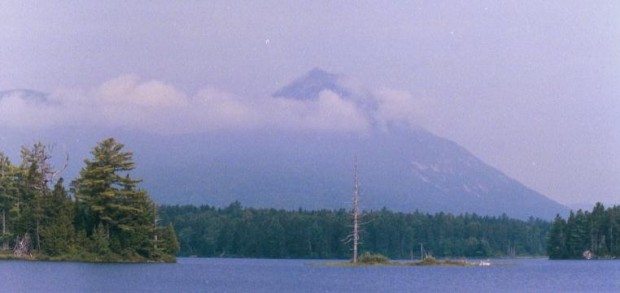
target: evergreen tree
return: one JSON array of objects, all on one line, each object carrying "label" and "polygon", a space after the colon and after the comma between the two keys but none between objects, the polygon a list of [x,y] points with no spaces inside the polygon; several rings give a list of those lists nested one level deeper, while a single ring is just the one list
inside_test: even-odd
[{"label": "evergreen tree", "polygon": [[[99,247],[103,243],[109,246],[111,252],[128,257],[134,256],[149,257],[153,256],[155,247],[154,239],[156,231],[154,220],[155,214],[151,200],[145,191],[138,189],[137,184],[141,181],[130,178],[129,172],[134,169],[135,164],[132,159],[132,153],[123,150],[124,145],[116,142],[113,138],[109,138],[99,143],[91,152],[92,158],[84,161],[86,165],[80,172],[80,177],[73,182],[78,209],[77,221],[80,228],[85,230],[88,236],[95,234]],[[99,239],[105,237],[104,241]]]},{"label": "evergreen tree", "polygon": [[604,255],[608,254],[608,250],[607,246],[605,242],[608,230],[609,224],[609,219],[602,203],[597,202],[589,216],[590,229],[589,230],[590,250],[596,255]]},{"label": "evergreen tree", "polygon": [[581,210],[578,210],[576,214],[571,213],[567,221],[567,258],[581,258],[584,251],[589,249],[589,232],[588,213]]},{"label": "evergreen tree", "polygon": [[99,143],[92,151],[93,158],[85,160],[86,166],[80,171],[80,177],[72,182],[71,191],[75,196],[75,203],[65,188],[63,179],[54,180],[60,172],[53,169],[50,163],[50,148],[38,142],[30,148],[22,146],[20,166],[14,166],[4,154],[0,152],[0,252],[12,249],[14,257],[51,258],[61,260],[114,261],[175,260],[173,255],[178,249],[178,242],[172,226],[165,229],[157,227],[157,208],[145,191],[138,188],[139,180],[132,179],[129,173],[134,167],[131,153],[123,151],[123,145],[110,138]]},{"label": "evergreen tree", "polygon": [[565,236],[566,222],[558,214],[555,218],[551,228],[547,242],[547,252],[550,259],[561,259],[566,257],[566,234]]},{"label": "evergreen tree", "polygon": [[69,253],[76,250],[74,239],[75,239],[73,222],[74,214],[73,202],[69,198],[68,193],[64,187],[62,178],[60,178],[55,185],[53,190],[50,196],[46,198],[45,205],[45,213],[43,226],[41,231],[42,245],[42,249],[44,253],[50,256],[56,256]]},{"label": "evergreen tree", "polygon": [[[350,247],[344,240],[350,233],[350,214],[344,209],[333,211],[324,210],[320,211],[289,211],[270,209],[243,208],[238,201],[227,207],[219,209],[207,206],[160,206],[161,222],[173,224],[177,231],[182,255],[293,258],[350,258]],[[416,212],[411,214],[397,213],[385,209],[364,213],[364,218],[367,223],[362,231],[364,241],[360,246],[361,251],[378,252],[395,259],[418,258],[422,243],[424,251],[438,257],[485,257],[511,255],[541,255],[545,253],[545,239],[551,223],[532,219],[526,222],[505,217],[481,217],[474,215],[455,216],[443,213],[432,215]]]},{"label": "evergreen tree", "polygon": [[164,254],[171,255],[175,255],[180,251],[180,246],[175,233],[174,228],[171,223],[162,230],[161,236],[162,250]]},{"label": "evergreen tree", "polygon": [[34,235],[33,249],[41,250],[41,231],[45,213],[44,206],[45,197],[49,195],[50,191],[49,184],[51,183],[54,172],[49,162],[51,156],[48,147],[39,142],[34,144],[32,148],[22,147],[21,154],[22,161],[18,170],[19,177],[18,184],[18,194],[17,205],[15,209],[16,234],[20,237],[25,238],[30,235]]},{"label": "evergreen tree", "polygon": [[600,203],[596,203],[591,212],[579,210],[575,213],[571,211],[569,216],[566,222],[558,216],[554,222],[551,229],[548,240],[547,251],[551,259],[582,258],[615,258],[620,256],[620,239],[616,235],[619,229],[618,224],[620,220],[620,206],[615,206],[607,209]]},{"label": "evergreen tree", "polygon": [[16,171],[16,167],[12,165],[8,157],[0,152],[0,219],[1,223],[0,246],[0,250],[9,250],[9,243],[12,238],[10,226],[10,211],[15,203],[17,198]]}]

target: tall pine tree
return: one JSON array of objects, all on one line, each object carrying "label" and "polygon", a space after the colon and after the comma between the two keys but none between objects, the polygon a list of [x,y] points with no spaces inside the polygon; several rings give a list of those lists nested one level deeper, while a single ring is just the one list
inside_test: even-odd
[{"label": "tall pine tree", "polygon": [[547,252],[550,259],[561,259],[566,257],[566,237],[565,233],[566,227],[566,221],[560,217],[559,213],[555,218],[548,237],[547,242]]},{"label": "tall pine tree", "polygon": [[146,257],[152,257],[157,255],[155,241],[155,237],[157,230],[154,219],[155,213],[152,202],[146,192],[138,188],[139,180],[131,178],[129,172],[133,170],[135,166],[132,153],[123,150],[124,145],[117,142],[112,138],[108,138],[99,143],[91,152],[92,158],[84,161],[86,165],[81,171],[79,178],[74,181],[73,185],[77,202],[77,215],[78,229],[84,229],[87,235],[94,237],[105,237],[104,243],[108,243],[111,253],[129,257],[135,256]]}]

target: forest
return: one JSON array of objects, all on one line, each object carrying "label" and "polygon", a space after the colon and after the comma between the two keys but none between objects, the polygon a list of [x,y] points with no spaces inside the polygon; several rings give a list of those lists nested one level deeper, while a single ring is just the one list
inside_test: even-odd
[{"label": "forest", "polygon": [[[352,221],[350,212],[344,209],[311,211],[301,209],[294,211],[243,207],[238,201],[224,208],[217,208],[210,206],[160,206],[160,217],[163,224],[172,224],[177,232],[181,256],[222,257],[289,258],[347,259],[351,257],[351,244],[346,240],[350,238]],[[400,213],[384,210],[363,212],[361,217],[360,252],[380,253],[393,259],[420,258],[422,254],[448,258],[475,257],[479,258],[513,256],[540,256],[546,253],[546,236],[551,226],[549,222],[537,219],[521,220],[511,219],[504,215],[497,217],[480,216],[475,214],[454,215],[442,213],[432,215],[419,212]]]},{"label": "forest", "polygon": [[597,258],[607,259],[620,257],[620,206],[614,206],[610,208],[605,208],[602,203],[597,203],[594,207],[591,212],[579,210],[576,212],[571,211],[566,221],[558,215],[554,220],[550,228],[547,250],[550,259],[579,259],[584,258],[588,259]]},{"label": "forest", "polygon": [[179,248],[172,225],[162,227],[157,224],[157,207],[145,191],[139,188],[140,181],[131,177],[130,173],[135,167],[131,153],[123,150],[124,146],[111,138],[102,141],[91,150],[92,158],[84,160],[85,165],[81,170],[78,178],[71,182],[69,191],[64,185],[64,181],[60,176],[64,168],[56,169],[51,166],[51,147],[39,143],[21,149],[21,162],[15,166],[4,153],[0,153],[0,212],[2,231],[0,237],[0,258],[8,259],[63,260],[73,261],[118,262],[172,261]]}]

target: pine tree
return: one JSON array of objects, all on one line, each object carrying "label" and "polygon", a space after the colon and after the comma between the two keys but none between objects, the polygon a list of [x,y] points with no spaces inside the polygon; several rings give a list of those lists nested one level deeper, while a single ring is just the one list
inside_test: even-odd
[{"label": "pine tree", "polygon": [[152,202],[147,193],[137,187],[140,180],[132,179],[129,174],[135,167],[131,152],[123,151],[124,145],[116,142],[113,138],[109,138],[99,143],[91,152],[93,157],[84,161],[86,165],[80,172],[80,177],[73,182],[77,204],[77,221],[80,229],[84,229],[88,235],[97,234],[96,238],[105,237],[105,242],[97,241],[109,244],[111,252],[124,256],[153,257],[155,247],[154,238],[156,231],[154,221],[155,213]]},{"label": "pine tree", "polygon": [[166,254],[171,255],[175,255],[179,252],[180,248],[180,246],[175,233],[174,228],[171,223],[163,229],[161,237],[162,249],[165,255]]},{"label": "pine tree", "polygon": [[61,177],[55,185],[51,195],[47,197],[44,203],[44,208],[45,212],[43,226],[41,230],[42,245],[42,249],[44,253],[50,256],[55,256],[65,254],[75,249],[74,240],[75,239],[73,222],[74,214],[73,202],[70,199],[66,190],[63,185],[63,181]]},{"label": "pine tree", "polygon": [[609,254],[607,248],[605,244],[605,235],[608,231],[609,223],[609,219],[602,203],[597,202],[589,216],[590,230],[589,228],[590,238],[590,249],[596,256]]},{"label": "pine tree", "polygon": [[18,170],[19,174],[18,187],[18,197],[16,213],[17,217],[16,222],[17,226],[16,233],[24,237],[29,234],[33,235],[33,248],[37,250],[41,250],[41,233],[42,223],[44,219],[44,204],[45,198],[50,192],[49,183],[51,183],[54,172],[49,162],[51,158],[49,148],[40,142],[35,144],[32,148],[22,147],[21,154],[22,161]]},{"label": "pine tree", "polygon": [[550,259],[560,259],[565,258],[567,253],[566,248],[566,236],[565,232],[566,228],[566,223],[558,214],[555,218],[549,233],[549,237],[547,241],[547,253]]},{"label": "pine tree", "polygon": [[589,249],[589,242],[590,238],[589,233],[588,213],[578,209],[577,213],[571,212],[567,221],[566,230],[567,244],[567,258],[582,258],[583,252]]}]

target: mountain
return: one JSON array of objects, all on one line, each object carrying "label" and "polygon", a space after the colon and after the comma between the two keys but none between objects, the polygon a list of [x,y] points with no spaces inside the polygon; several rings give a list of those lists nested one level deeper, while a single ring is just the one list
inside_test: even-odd
[{"label": "mountain", "polygon": [[269,135],[265,133],[204,138],[188,136],[176,142],[186,145],[200,145],[202,150],[190,156],[174,151],[172,157],[162,152],[147,152],[140,155],[145,187],[157,198],[166,203],[207,203],[223,207],[236,199],[248,206],[291,209],[349,208],[352,200],[353,160],[357,156],[361,185],[361,208],[368,210],[376,210],[385,207],[391,210],[410,212],[417,210],[424,212],[476,213],[482,215],[506,215],[525,219],[531,216],[550,219],[558,213],[563,214],[568,209],[489,166],[455,143],[421,130],[414,131],[401,129],[390,132],[375,132],[367,136],[324,134]]},{"label": "mountain", "polygon": [[327,90],[331,91],[342,97],[347,97],[351,95],[350,91],[339,83],[340,76],[325,71],[319,68],[314,68],[303,76],[293,81],[293,82],[277,91],[271,96],[275,97],[279,97],[297,99],[301,100],[316,99],[319,97],[320,92]]},{"label": "mountain", "polygon": [[[159,178],[148,183],[155,192],[175,193],[186,197],[173,200],[180,202],[205,202],[222,206],[237,199],[248,206],[293,209],[349,208],[351,204],[354,156],[358,159],[361,182],[361,207],[368,210],[385,208],[406,212],[417,210],[425,212],[475,213],[483,215],[505,215],[526,219],[530,216],[551,219],[558,213],[567,213],[567,208],[522,184],[483,162],[457,143],[437,136],[419,127],[391,126],[387,128],[376,127],[364,134],[347,133],[254,131],[250,133],[228,133],[206,138],[188,135],[176,142],[181,145],[201,146],[203,151],[193,152],[193,156],[183,158],[182,152],[174,151],[176,164],[161,162],[165,154],[161,153],[144,161],[149,165],[160,161],[160,166],[148,166],[146,170],[161,170],[156,174],[145,174],[145,182],[150,182],[146,177]],[[321,91],[330,90],[353,100],[352,93],[340,81],[340,76],[318,69],[314,69],[276,92],[273,97],[306,100],[316,99]],[[174,181],[162,180],[168,172],[176,174]],[[170,190],[169,185],[175,186],[175,191]]]},{"label": "mountain", "polygon": [[[291,209],[350,209],[352,202],[353,176],[353,161],[357,157],[361,186],[360,207],[365,210],[387,209],[405,212],[419,211],[426,212],[474,213],[497,216],[505,214],[511,217],[526,219],[531,216],[551,220],[557,213],[566,214],[568,209],[483,162],[457,143],[435,135],[420,127],[411,127],[398,124],[374,124],[370,121],[370,129],[364,132],[278,129],[217,131],[176,135],[161,135],[124,129],[104,130],[77,126],[13,134],[4,131],[0,139],[0,151],[17,153],[19,149],[11,146],[39,140],[55,143],[60,166],[65,151],[71,155],[69,167],[63,175],[67,182],[76,177],[90,148],[103,138],[112,135],[134,153],[137,167],[131,176],[144,179],[142,187],[149,191],[152,198],[160,204],[206,204],[223,207],[238,199],[245,206]],[[331,91],[345,100],[352,101],[369,115],[374,111],[373,96],[359,97],[342,82],[342,76],[315,69],[275,92],[272,98],[310,101],[318,98],[322,91]],[[35,102],[45,101],[46,95],[32,91],[21,92]],[[19,93],[0,93],[0,99]],[[365,109],[363,103],[371,105]]]},{"label": "mountain", "polygon": [[47,101],[47,94],[38,91],[27,89],[16,89],[14,90],[0,91],[0,100],[11,97],[18,97],[23,100],[28,102],[43,103]]}]

